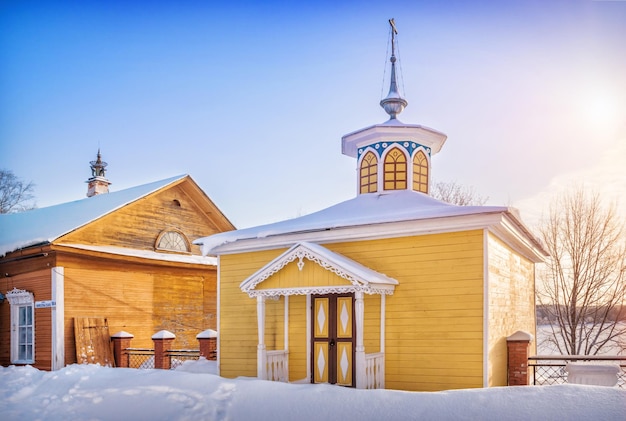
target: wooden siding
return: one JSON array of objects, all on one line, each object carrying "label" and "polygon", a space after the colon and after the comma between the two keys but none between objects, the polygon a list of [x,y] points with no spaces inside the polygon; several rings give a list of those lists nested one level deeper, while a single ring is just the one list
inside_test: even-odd
[{"label": "wooden siding", "polygon": [[[163,230],[172,229],[178,230],[184,234],[190,242],[197,238],[223,231],[223,225],[227,225],[225,229],[232,228],[229,223],[218,225],[208,218],[201,207],[197,205],[188,193],[188,187],[183,183],[168,188],[143,198],[101,218],[62,237],[54,243],[61,244],[69,244],[74,243],[92,245],[102,245],[133,248],[144,250],[154,250],[157,238]],[[199,246],[191,245],[191,254],[201,255]]]},{"label": "wooden siding", "polygon": [[301,295],[289,296],[289,381],[296,381],[307,378],[307,343],[309,339],[306,329],[306,314],[311,310],[306,307],[306,296]]},{"label": "wooden siding", "polygon": [[286,250],[282,249],[237,255],[225,255],[220,257],[220,325],[218,329],[220,336],[220,347],[218,351],[220,360],[220,376],[232,378],[239,376],[257,377],[257,346],[258,342],[256,300],[243,293],[239,287],[240,283],[277,256]]},{"label": "wooden siding", "polygon": [[[51,345],[52,339],[52,317],[50,308],[35,308],[34,312],[35,332],[35,362],[33,366],[39,369],[50,370],[52,365]],[[2,288],[3,294],[14,288],[25,290],[34,293],[34,301],[51,300],[51,268],[20,274],[3,279]],[[10,315],[10,305],[6,299],[0,306],[0,365],[6,366],[11,364],[10,357],[11,324]]]},{"label": "wooden siding", "polygon": [[176,334],[175,349],[197,349],[198,343],[195,337],[200,332],[209,328],[216,329],[216,272],[210,268],[186,269],[137,265],[105,259],[87,259],[81,256],[61,256],[58,264],[65,267],[65,352],[66,364],[74,363],[76,359],[75,352],[73,318],[78,317],[102,317],[108,319],[110,332],[114,333],[123,330],[134,335],[132,347],[154,347],[150,336],[161,330],[168,330]]},{"label": "wooden siding", "polygon": [[266,312],[265,317],[265,337],[264,339],[267,350],[284,350],[284,297],[280,297],[279,299],[266,299],[265,308]]},{"label": "wooden siding", "polygon": [[[534,286],[534,264],[518,254],[496,237],[490,234],[488,238],[488,248],[489,252],[488,271],[489,286],[488,339],[489,354],[488,363],[488,386],[507,386],[507,347],[506,338],[520,329],[536,336],[535,325],[536,324]],[[535,342],[531,344],[534,353]]]},{"label": "wooden siding", "polygon": [[[336,243],[324,245],[330,249],[398,280],[400,284],[392,296],[386,298],[386,387],[409,390],[437,390],[472,387],[481,387],[483,383],[483,230],[358,242]],[[256,346],[257,342],[256,303],[239,289],[239,283],[284,251],[283,249],[221,256],[221,299],[220,344],[221,374],[226,377],[256,376]],[[379,351],[379,334],[380,296],[367,296],[365,302],[365,323],[367,330],[364,339],[367,353]],[[290,361],[305,361],[306,355],[296,356],[297,348],[290,349]],[[299,378],[293,371],[293,378]]]},{"label": "wooden siding", "polygon": [[365,351],[367,354],[372,353],[380,352],[380,311],[381,295],[365,295],[364,297],[364,341]]}]

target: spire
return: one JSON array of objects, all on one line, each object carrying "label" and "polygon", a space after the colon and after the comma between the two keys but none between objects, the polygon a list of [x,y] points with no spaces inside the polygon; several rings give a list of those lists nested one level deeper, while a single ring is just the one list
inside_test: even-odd
[{"label": "spire", "polygon": [[97,158],[95,161],[90,161],[90,165],[92,172],[92,177],[87,180],[88,188],[87,197],[91,197],[95,195],[109,192],[108,186],[111,184],[105,176],[105,169],[108,164],[101,159],[101,154],[100,149],[98,149]]},{"label": "spire", "polygon": [[396,63],[395,50],[395,36],[398,33],[395,24],[394,19],[393,18],[388,21],[391,27],[391,39],[392,51],[390,59],[391,65],[391,69],[390,88],[387,97],[380,101],[380,104],[390,117],[390,120],[396,119],[397,114],[401,113],[408,103],[405,99],[403,99],[398,91],[397,84],[395,64]]},{"label": "spire", "polygon": [[101,158],[101,154],[100,149],[98,149],[97,156],[97,160],[95,161],[90,161],[90,165],[92,170],[92,176],[96,177],[97,176],[105,177],[105,168],[108,164],[107,163],[102,161]]}]

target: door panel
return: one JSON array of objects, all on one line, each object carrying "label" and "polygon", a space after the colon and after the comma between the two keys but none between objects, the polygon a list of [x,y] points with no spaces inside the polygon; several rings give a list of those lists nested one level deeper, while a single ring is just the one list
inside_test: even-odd
[{"label": "door panel", "polygon": [[352,342],[337,342],[337,372],[336,376],[338,385],[347,386],[352,386],[352,367],[353,363]]},{"label": "door panel", "polygon": [[329,334],[328,329],[329,302],[329,298],[315,298],[315,310],[314,314],[315,322],[315,337],[324,338],[328,338]]},{"label": "door panel", "polygon": [[314,346],[314,383],[328,383],[328,342],[316,342]]},{"label": "door panel", "polygon": [[312,382],[317,383],[324,382],[346,386],[354,386],[354,369],[353,365],[354,353],[354,298],[352,294],[313,296],[312,315],[313,322],[312,353],[311,360]]},{"label": "door panel", "polygon": [[353,313],[352,308],[352,297],[337,297],[337,338],[352,338],[352,317]]}]

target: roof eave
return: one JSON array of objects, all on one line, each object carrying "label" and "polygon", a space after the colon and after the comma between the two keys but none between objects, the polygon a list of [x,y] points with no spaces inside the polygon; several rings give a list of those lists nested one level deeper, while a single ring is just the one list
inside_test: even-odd
[{"label": "roof eave", "polygon": [[366,146],[374,142],[385,141],[413,141],[425,146],[430,147],[433,155],[440,151],[448,136],[443,133],[427,127],[419,125],[406,124],[402,124],[393,125],[381,124],[374,125],[348,134],[342,137],[342,153],[352,157],[356,157],[358,148]]},{"label": "roof eave", "polygon": [[495,211],[487,213],[461,215],[413,220],[399,221],[338,227],[329,227],[303,232],[295,232],[266,236],[268,237],[241,239],[214,247],[207,253],[213,255],[225,255],[281,248],[290,248],[293,244],[304,241],[315,243],[332,243],[389,238],[463,231],[478,229],[492,228],[493,232],[500,236],[510,231],[509,239],[524,238],[523,242],[519,239],[520,247],[533,248],[532,252],[525,251],[524,255],[538,256],[542,255],[541,249],[537,250],[537,246],[528,236],[527,232],[520,229],[518,224],[507,223],[507,229],[499,229],[493,228],[506,222],[503,216],[507,211]]}]

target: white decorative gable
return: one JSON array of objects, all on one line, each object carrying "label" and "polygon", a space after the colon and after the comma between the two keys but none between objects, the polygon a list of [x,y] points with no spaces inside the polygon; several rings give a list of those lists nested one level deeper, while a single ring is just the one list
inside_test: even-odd
[{"label": "white decorative gable", "polygon": [[[371,269],[340,254],[333,252],[318,244],[302,242],[296,244],[249,277],[240,284],[241,290],[251,296],[272,296],[362,292],[369,294],[381,294],[392,295],[398,281]],[[314,263],[344,279],[349,282],[339,285],[307,287],[300,287],[273,289],[256,289],[258,285],[282,269],[288,264],[297,260],[298,269],[302,270],[307,260]]]}]

